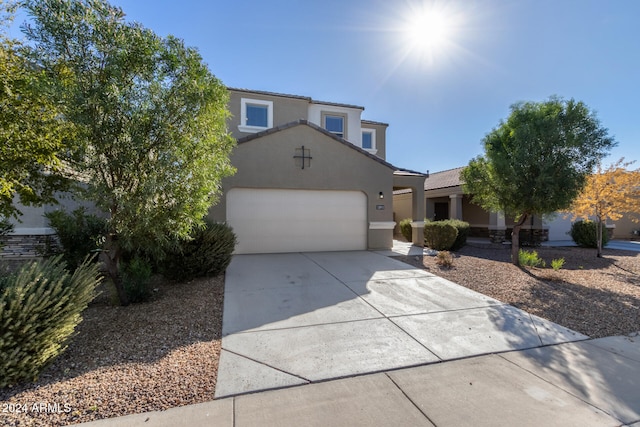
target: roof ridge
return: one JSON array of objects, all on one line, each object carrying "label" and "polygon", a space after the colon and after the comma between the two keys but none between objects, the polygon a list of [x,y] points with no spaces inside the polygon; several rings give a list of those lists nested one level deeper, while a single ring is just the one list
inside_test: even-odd
[{"label": "roof ridge", "polygon": [[457,167],[440,171],[430,173],[430,175],[433,175],[441,173],[448,172],[460,169],[460,170],[465,168],[467,166],[460,166],[462,167]]},{"label": "roof ridge", "polygon": [[228,90],[235,91],[264,95],[284,97],[296,99],[306,100],[310,102],[313,101],[311,97],[306,96],[289,94],[276,92],[267,91],[259,90],[254,90],[245,88],[241,88],[227,87]]},{"label": "roof ridge", "polygon": [[307,96],[289,94],[283,93],[249,89],[245,88],[241,88],[227,87],[228,90],[248,93],[252,93],[260,95],[273,96],[284,97],[288,98],[304,100],[310,103],[333,106],[348,108],[353,108],[363,110],[365,110],[365,107],[352,104],[333,102],[316,100],[311,97]]}]

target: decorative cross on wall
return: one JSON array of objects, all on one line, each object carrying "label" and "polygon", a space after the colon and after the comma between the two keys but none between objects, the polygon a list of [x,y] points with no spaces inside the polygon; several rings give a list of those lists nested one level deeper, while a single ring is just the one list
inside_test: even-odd
[{"label": "decorative cross on wall", "polygon": [[309,167],[311,166],[311,162],[310,162],[312,158],[310,155],[310,149],[305,149],[304,145],[300,147],[302,148],[296,148],[295,151],[294,159],[301,159],[301,169],[305,169],[305,164]]}]

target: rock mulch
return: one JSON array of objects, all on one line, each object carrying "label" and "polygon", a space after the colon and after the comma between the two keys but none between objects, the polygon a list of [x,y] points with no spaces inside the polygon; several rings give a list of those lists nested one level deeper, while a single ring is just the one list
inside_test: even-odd
[{"label": "rock mulch", "polygon": [[[435,257],[399,257],[403,261],[424,269],[444,278],[594,338],[628,334],[640,331],[640,253],[605,249],[602,258],[597,258],[595,250],[575,247],[551,248],[543,247],[534,249],[546,263],[547,268],[518,268],[510,263],[510,248],[497,245],[468,244],[454,255],[453,266],[449,269],[438,267]],[[551,260],[565,258],[565,264],[558,272],[550,268]]]},{"label": "rock mulch", "polygon": [[213,400],[221,341],[224,277],[220,276],[215,278],[199,279],[186,283],[159,283],[152,302],[122,307],[109,304],[109,298],[103,294],[82,314],[84,318],[66,352],[52,363],[35,383],[0,389],[0,426],[61,426],[141,412],[160,410]]}]

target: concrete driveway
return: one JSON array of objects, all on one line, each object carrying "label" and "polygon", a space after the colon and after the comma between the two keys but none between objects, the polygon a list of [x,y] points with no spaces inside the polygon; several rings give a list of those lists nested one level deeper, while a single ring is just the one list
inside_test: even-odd
[{"label": "concrete driveway", "polygon": [[220,397],[432,363],[490,353],[533,348],[559,343],[582,340],[588,337],[480,294],[424,271],[374,252],[356,251],[348,252],[235,255],[226,273],[222,347],[215,397]]}]

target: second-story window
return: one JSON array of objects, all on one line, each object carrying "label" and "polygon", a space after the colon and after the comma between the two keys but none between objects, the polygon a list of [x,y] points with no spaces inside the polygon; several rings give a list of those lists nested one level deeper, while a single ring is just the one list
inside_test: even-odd
[{"label": "second-story window", "polygon": [[270,101],[241,98],[241,112],[240,123],[238,128],[241,132],[254,133],[273,127],[273,102]]},{"label": "second-story window", "polygon": [[326,114],[322,117],[324,117],[324,128],[328,131],[342,138],[345,138],[345,117],[343,116]]},{"label": "second-story window", "polygon": [[362,128],[362,142],[361,147],[369,152],[373,154],[377,154],[376,139],[376,129],[366,129]]},{"label": "second-story window", "polygon": [[264,105],[248,104],[246,106],[246,125],[251,126],[268,127],[268,106]]},{"label": "second-story window", "polygon": [[367,149],[373,149],[373,136],[372,132],[368,131],[363,131],[362,134],[362,148]]}]

